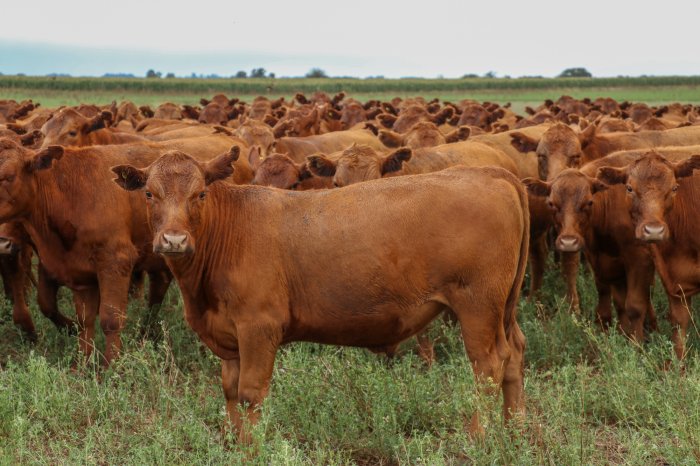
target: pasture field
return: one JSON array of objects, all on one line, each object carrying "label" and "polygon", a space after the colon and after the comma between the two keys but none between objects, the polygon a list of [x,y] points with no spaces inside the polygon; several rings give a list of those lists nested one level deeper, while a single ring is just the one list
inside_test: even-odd
[{"label": "pasture field", "polygon": [[[584,271],[579,278],[583,312],[579,317],[569,313],[561,302],[565,292],[553,263],[547,275],[542,303],[521,302],[519,320],[527,338],[526,367],[527,420],[504,429],[500,421],[500,402],[478,398],[473,391],[473,377],[457,330],[439,322],[432,330],[439,339],[436,363],[429,370],[410,348],[393,362],[364,350],[300,343],[285,346],[278,355],[271,391],[255,434],[258,444],[256,459],[222,437],[225,414],[218,361],[185,324],[179,292],[171,290],[162,310],[159,340],[138,337],[144,303],[131,303],[123,355],[107,372],[97,372],[90,366],[70,369],[77,354],[76,338],[59,332],[31,306],[40,337],[36,344],[25,341],[12,323],[9,304],[2,305],[0,329],[0,464],[417,464],[435,465],[446,464],[697,464],[700,460],[700,362],[697,327],[690,330],[689,355],[683,372],[674,360],[665,314],[667,306],[659,285],[653,297],[661,327],[644,346],[635,345],[616,332],[602,333],[591,323],[595,296],[590,274]],[[481,407],[488,435],[483,441],[469,439],[463,429],[475,407]],[[67,292],[61,298],[61,307],[70,314],[72,305]]]},{"label": "pasture field", "polygon": [[360,101],[372,99],[389,100],[394,97],[411,97],[420,95],[428,99],[437,98],[450,101],[469,99],[502,103],[511,102],[516,113],[522,113],[526,105],[539,105],[547,98],[556,99],[565,93],[577,98],[612,97],[619,101],[630,100],[656,105],[672,102],[700,104],[700,77],[610,78],[578,79],[385,79],[270,79],[183,79],[58,78],[0,76],[0,99],[32,99],[49,107],[84,103],[107,104],[113,101],[131,100],[138,105],[157,105],[167,100],[181,104],[197,104],[202,96],[209,97],[220,92],[249,102],[259,94],[274,98],[284,96],[289,99],[297,92],[312,93],[319,89],[330,94],[343,90]]}]

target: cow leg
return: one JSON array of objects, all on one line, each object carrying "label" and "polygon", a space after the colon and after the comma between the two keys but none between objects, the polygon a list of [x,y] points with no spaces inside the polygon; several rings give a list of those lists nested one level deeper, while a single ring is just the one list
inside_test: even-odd
[{"label": "cow leg", "polygon": [[577,252],[563,252],[561,255],[561,267],[562,273],[565,279],[567,290],[566,299],[569,304],[570,302],[570,309],[576,313],[580,313],[579,295],[577,289],[577,280],[580,258],[580,254]]},{"label": "cow leg", "polygon": [[627,293],[626,285],[622,284],[618,284],[611,286],[612,296],[613,301],[618,318],[618,330],[622,332],[621,322],[623,318],[625,311],[625,305]]},{"label": "cow leg", "polygon": [[44,316],[51,320],[56,327],[60,329],[66,329],[71,332],[75,329],[76,322],[62,314],[58,308],[57,298],[59,286],[57,282],[51,278],[41,263],[39,261],[38,268],[37,299],[39,308]]},{"label": "cow leg", "polygon": [[430,368],[433,363],[435,358],[434,347],[434,343],[432,339],[428,336],[428,327],[418,333],[416,337],[418,344],[418,353],[421,358],[426,364]]},{"label": "cow leg", "polygon": [[31,271],[31,254],[28,258],[24,249],[17,254],[3,255],[0,259],[0,267],[6,294],[11,298],[13,305],[13,321],[27,336],[31,340],[36,340],[36,334],[34,324],[26,302],[26,292],[29,286],[28,279],[28,275]]},{"label": "cow leg", "polygon": [[73,290],[73,295],[76,312],[78,328],[78,336],[79,348],[81,352],[87,360],[91,355],[94,349],[95,323],[98,311],[100,298],[99,291],[95,286],[90,288],[79,290]]},{"label": "cow leg", "polygon": [[[502,322],[503,310],[505,306],[505,297],[499,300],[494,291],[485,290],[476,297],[471,293],[464,295],[455,293],[449,298],[452,308],[459,318],[464,345],[475,375],[478,391],[496,397],[499,388],[503,389],[503,383],[505,369],[510,366],[512,351],[504,330]],[[509,385],[506,386],[507,397],[504,401],[504,409],[514,413],[520,411],[517,392],[518,374],[511,366]],[[479,421],[479,415],[476,411],[472,417],[469,430],[472,435],[483,436],[484,431]],[[520,361],[515,361],[512,365],[517,366]]]},{"label": "cow leg", "polygon": [[132,299],[139,300],[144,297],[144,287],[145,275],[142,270],[136,270],[132,272],[132,276],[129,289],[129,297]]},{"label": "cow leg", "polygon": [[679,360],[683,360],[685,355],[685,343],[687,331],[691,318],[689,309],[691,305],[691,298],[682,299],[671,295],[669,299],[670,310],[669,315],[670,321],[673,326],[673,330],[672,339],[676,355]]},{"label": "cow leg", "polygon": [[547,250],[546,243],[546,233],[542,233],[538,236],[533,236],[530,243],[530,253],[529,257],[530,263],[530,287],[528,296],[528,300],[531,301],[537,297],[542,286],[545,268]]},{"label": "cow leg", "polygon": [[239,403],[238,396],[238,392],[240,369],[240,357],[234,359],[221,361],[222,369],[222,385],[226,403],[226,409],[229,417],[234,426],[238,426],[240,423],[240,419],[234,417],[234,413],[238,414],[238,407]]},{"label": "cow leg", "polygon": [[126,320],[126,312],[128,301],[128,294],[131,276],[130,270],[129,273],[124,275],[104,274],[98,274],[99,290],[99,308],[100,324],[105,336],[105,358],[104,362],[108,367],[114,359],[118,356],[121,349],[121,340],[120,335]]},{"label": "cow leg", "polygon": [[596,287],[598,295],[598,302],[596,308],[596,320],[600,327],[603,331],[607,330],[610,326],[612,322],[612,308],[611,287],[596,280]]},{"label": "cow leg", "polygon": [[148,272],[149,282],[148,308],[142,321],[141,326],[141,337],[149,337],[154,338],[157,334],[157,324],[159,320],[160,308],[172,278],[169,272],[163,271],[157,271],[153,272]]},{"label": "cow leg", "polygon": [[516,414],[525,415],[524,390],[524,354],[526,343],[525,337],[518,324],[514,322],[509,332],[508,341],[511,351],[511,355],[505,369],[504,377],[502,387],[504,398],[504,420],[510,419],[512,415]]},{"label": "cow leg", "polygon": [[644,323],[647,311],[651,307],[650,294],[650,290],[654,277],[654,268],[635,267],[631,267],[627,274],[627,289],[626,298],[624,304],[624,313],[620,321],[622,331],[629,336],[638,342],[642,342],[644,338]]},{"label": "cow leg", "polygon": [[[248,426],[253,426],[257,423],[259,416],[259,408],[268,392],[273,370],[276,353],[282,338],[279,324],[266,326],[263,322],[256,322],[250,325],[238,325],[238,336],[240,360],[240,371],[238,389],[238,406],[231,405],[228,413],[237,431],[239,441],[244,444],[250,444],[252,439]],[[243,409],[243,417],[239,409],[240,405]]]}]

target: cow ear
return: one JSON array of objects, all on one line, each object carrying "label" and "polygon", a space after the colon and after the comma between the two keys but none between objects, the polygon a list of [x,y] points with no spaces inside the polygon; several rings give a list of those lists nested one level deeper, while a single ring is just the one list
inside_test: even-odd
[{"label": "cow ear", "polygon": [[407,147],[403,147],[388,155],[383,161],[381,167],[381,175],[383,176],[389,173],[400,171],[402,167],[403,162],[410,160],[412,154],[412,150]]},{"label": "cow ear", "polygon": [[450,143],[467,140],[471,134],[471,128],[468,126],[460,126],[459,128],[452,131],[446,135],[446,143]]},{"label": "cow ear", "polygon": [[257,171],[260,166],[261,160],[261,149],[259,145],[254,145],[249,149],[248,158],[249,163],[253,171]]},{"label": "cow ear", "polygon": [[393,128],[393,126],[397,118],[396,116],[391,114],[385,113],[376,116],[376,118],[382,126],[386,127],[387,128]]},{"label": "cow ear", "polygon": [[548,197],[551,192],[551,185],[548,183],[538,179],[534,178],[526,178],[521,181],[526,187],[528,193],[534,196],[541,197]]},{"label": "cow ear", "polygon": [[373,123],[366,122],[364,126],[364,128],[370,131],[376,136],[378,135],[379,131],[379,130],[376,125],[372,124]]},{"label": "cow ear", "polygon": [[103,111],[94,117],[85,124],[82,129],[84,133],[89,133],[96,130],[104,128],[111,122],[113,117],[111,112],[107,111]]},{"label": "cow ear", "polygon": [[510,134],[511,140],[511,145],[515,148],[522,153],[527,153],[531,152],[536,151],[539,141],[532,138],[520,132],[515,132]]},{"label": "cow ear", "polygon": [[397,133],[390,130],[380,130],[378,136],[379,140],[386,146],[391,148],[395,148],[403,146],[404,139],[403,135]]},{"label": "cow ear", "polygon": [[200,101],[199,101],[202,106],[204,106],[208,105],[210,101],[204,98],[201,98]]},{"label": "cow ear", "polygon": [[329,159],[323,154],[317,154],[315,155],[307,156],[307,166],[310,172],[315,175],[319,177],[333,177],[335,174],[337,166],[335,162]]},{"label": "cow ear", "polygon": [[700,169],[700,155],[694,155],[684,160],[674,164],[674,173],[676,178],[678,179],[690,176],[692,176],[694,169]]},{"label": "cow ear", "polygon": [[585,127],[579,134],[579,141],[582,148],[585,148],[592,140],[595,135],[597,128],[597,124],[593,123]]},{"label": "cow ear", "polygon": [[53,145],[37,152],[34,157],[26,162],[25,167],[27,171],[31,172],[50,168],[52,164],[53,160],[58,160],[63,156],[64,148],[61,146]]},{"label": "cow ear", "polygon": [[597,170],[596,179],[608,185],[622,184],[626,183],[628,178],[627,171],[626,167],[622,168],[606,167],[601,167]]},{"label": "cow ear", "polygon": [[454,107],[445,107],[438,113],[432,118],[432,122],[438,125],[442,125],[453,116],[454,112]]},{"label": "cow ear", "polygon": [[305,162],[297,165],[297,167],[299,171],[299,179],[298,177],[299,182],[300,182],[313,177],[314,175],[309,169],[308,164]]},{"label": "cow ear", "polygon": [[30,146],[32,145],[43,136],[43,132],[42,134],[40,130],[35,130],[30,133],[24,135],[20,137],[21,141],[22,146]]},{"label": "cow ear", "polygon": [[148,176],[145,170],[136,168],[130,165],[119,165],[111,168],[111,169],[118,177],[112,180],[126,191],[132,191],[141,189],[145,186]]},{"label": "cow ear", "polygon": [[224,179],[232,175],[234,171],[234,167],[232,165],[238,158],[240,154],[240,148],[236,145],[231,148],[229,152],[220,155],[206,163],[204,171],[205,173],[205,184],[208,185],[218,180]]}]

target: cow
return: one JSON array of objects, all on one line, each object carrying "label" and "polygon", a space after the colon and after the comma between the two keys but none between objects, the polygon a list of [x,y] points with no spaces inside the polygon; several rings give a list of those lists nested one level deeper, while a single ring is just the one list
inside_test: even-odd
[{"label": "cow", "polygon": [[609,185],[622,185],[626,194],[626,211],[623,215],[632,225],[635,239],[649,244],[654,262],[669,300],[670,308],[669,318],[674,328],[672,337],[676,356],[682,360],[686,354],[685,343],[688,326],[691,320],[689,309],[692,296],[700,292],[700,243],[697,232],[700,228],[700,177],[693,175],[694,170],[700,169],[700,154],[677,162],[670,161],[657,152],[653,151],[624,167],[599,167],[596,178]]},{"label": "cow", "polygon": [[[392,346],[421,330],[446,308],[452,309],[459,319],[465,346],[478,382],[488,381],[504,391],[504,418],[523,411],[524,337],[516,321],[517,301],[525,267],[529,231],[526,194],[518,180],[505,170],[494,168],[473,169],[460,167],[432,174],[383,180],[323,193],[290,192],[255,186],[238,187],[218,182],[230,175],[238,152],[233,150],[203,165],[180,151],[167,153],[144,170],[127,164],[113,167],[117,183],[125,189],[141,191],[153,234],[153,249],[164,256],[182,291],[187,322],[203,341],[222,361],[222,379],[227,411],[241,442],[251,442],[250,433],[244,428],[244,418],[255,424],[259,415],[258,408],[268,393],[278,346],[293,340],[379,349]],[[482,432],[477,413],[472,417],[471,432]]]},{"label": "cow", "polygon": [[424,105],[418,105],[414,104],[404,107],[398,115],[387,113],[381,114],[377,116],[378,121],[387,128],[399,133],[403,133],[407,131],[419,121],[429,121],[434,123],[439,126],[443,124],[453,116],[454,112],[454,107],[446,107],[434,115],[428,112]]},{"label": "cow", "polygon": [[582,143],[583,150],[588,160],[593,160],[619,150],[640,149],[650,149],[663,146],[676,146],[700,144],[700,126],[686,126],[662,131],[643,131],[631,133],[618,133],[598,134],[594,132],[590,133]]},{"label": "cow", "polygon": [[363,129],[355,130],[340,131],[321,135],[317,135],[306,137],[284,137],[277,139],[274,147],[276,152],[288,155],[294,162],[305,162],[308,155],[312,155],[318,153],[331,153],[342,150],[353,144],[361,144],[369,146],[377,150],[384,151],[386,148],[371,131]]},{"label": "cow", "polygon": [[250,183],[256,185],[274,187],[282,189],[299,190],[318,189],[333,188],[331,179],[326,177],[316,177],[310,172],[306,163],[296,163],[286,155],[273,153],[263,158],[260,150],[258,146],[253,146],[249,152],[249,162],[254,173],[254,178]]},{"label": "cow", "polygon": [[504,168],[516,174],[517,169],[508,156],[497,150],[483,144],[467,141],[459,143],[449,144],[414,151],[408,147],[400,148],[389,154],[379,153],[369,146],[355,144],[341,152],[334,155],[316,154],[307,158],[308,169],[316,176],[332,178],[334,187],[341,187],[365,181],[387,177],[434,172],[457,165],[476,167],[492,166]]},{"label": "cow", "polygon": [[113,184],[109,176],[109,167],[125,162],[144,167],[158,157],[158,152],[132,155],[121,151],[121,146],[98,146],[86,148],[66,148],[54,145],[36,152],[3,138],[0,143],[0,182],[3,188],[0,194],[0,223],[17,221],[27,233],[46,271],[55,283],[67,286],[73,291],[79,327],[79,347],[84,355],[89,356],[93,350],[95,320],[98,315],[106,340],[104,363],[109,364],[118,354],[121,346],[120,333],[126,319],[126,307],[132,272],[147,272],[151,281],[150,306],[161,303],[171,277],[162,260],[148,247],[150,234],[146,221],[145,206],[135,200],[135,195],[126,193]]},{"label": "cow", "polygon": [[123,132],[114,131],[108,128],[113,117],[110,112],[104,111],[91,118],[86,117],[71,108],[65,108],[58,112],[42,126],[41,131],[44,136],[41,149],[52,145],[81,146],[112,144],[119,144],[135,142],[146,142],[147,140],[139,135]]},{"label": "cow", "polygon": [[415,124],[405,133],[398,133],[388,130],[379,130],[378,137],[383,144],[388,147],[395,148],[404,146],[416,149],[427,147],[432,147],[444,144],[467,140],[471,133],[471,129],[467,126],[462,126],[444,135],[433,122],[420,121]]}]

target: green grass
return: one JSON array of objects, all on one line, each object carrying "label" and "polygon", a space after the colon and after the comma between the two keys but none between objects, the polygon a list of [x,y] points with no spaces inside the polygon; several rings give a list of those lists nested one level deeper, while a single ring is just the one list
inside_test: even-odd
[{"label": "green grass", "polygon": [[[636,346],[617,333],[602,334],[590,322],[595,298],[590,276],[583,272],[579,279],[584,312],[579,318],[562,309],[563,285],[554,269],[547,274],[543,304],[522,302],[519,320],[528,340],[526,368],[527,421],[508,430],[500,422],[500,402],[476,398],[471,371],[457,330],[441,323],[432,330],[440,339],[437,363],[428,370],[411,350],[391,363],[364,350],[300,343],[285,346],[278,355],[271,392],[254,435],[260,443],[253,464],[696,464],[700,459],[700,372],[697,330],[691,330],[690,354],[684,375],[676,365],[663,371],[664,363],[673,357],[669,326],[664,320],[666,304],[658,286],[654,295],[662,329],[643,346]],[[161,312],[163,338],[157,343],[137,338],[143,303],[131,303],[123,355],[107,372],[99,373],[88,367],[69,369],[77,353],[77,338],[60,333],[31,306],[41,339],[33,345],[23,340],[11,321],[6,303],[0,313],[0,464],[241,464],[250,462],[250,455],[221,437],[225,419],[218,361],[198,340],[184,322],[179,294],[172,289]],[[483,442],[468,439],[463,428],[476,407],[483,413],[488,435]],[[61,308],[70,309],[69,293],[62,294]]]}]

